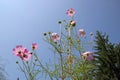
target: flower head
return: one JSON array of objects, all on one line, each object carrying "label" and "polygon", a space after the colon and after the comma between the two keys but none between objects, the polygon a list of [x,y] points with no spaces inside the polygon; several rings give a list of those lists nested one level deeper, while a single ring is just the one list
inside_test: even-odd
[{"label": "flower head", "polygon": [[79,34],[81,37],[85,37],[86,35],[86,31],[85,33],[84,29],[79,29]]},{"label": "flower head", "polygon": [[38,44],[36,43],[32,43],[32,49],[34,50],[38,48]]},{"label": "flower head", "polygon": [[31,58],[32,53],[30,52],[24,52],[23,56],[20,57],[22,60],[27,61]]},{"label": "flower head", "polygon": [[68,9],[66,13],[67,15],[72,17],[73,15],[74,17],[75,11],[73,8],[69,8],[71,9]]},{"label": "flower head", "polygon": [[83,60],[91,61],[94,57],[93,58],[93,53],[88,51],[89,52],[84,52],[82,55]]},{"label": "flower head", "polygon": [[13,53],[17,56],[21,58],[22,60],[27,61],[29,60],[32,54],[31,55],[31,51],[30,53],[26,48],[22,47],[22,45],[17,45],[16,48],[13,49]]},{"label": "flower head", "polygon": [[16,48],[13,48],[13,52],[16,56],[20,56],[24,51],[24,47],[23,49],[22,45],[17,45]]},{"label": "flower head", "polygon": [[51,37],[50,37],[52,41],[57,42],[55,41],[60,40],[60,38],[58,34],[56,33],[51,33]]}]

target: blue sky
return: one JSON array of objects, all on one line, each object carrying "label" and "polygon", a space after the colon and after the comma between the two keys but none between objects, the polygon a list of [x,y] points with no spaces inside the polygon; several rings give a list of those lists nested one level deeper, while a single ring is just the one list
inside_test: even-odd
[{"label": "blue sky", "polygon": [[27,47],[28,48],[30,48],[32,42],[36,42],[39,44],[39,48],[38,52],[40,55],[41,60],[47,59],[47,56],[50,56],[50,52],[51,53],[48,49],[47,43],[43,41],[43,33],[46,32],[51,31],[58,32],[59,30],[57,22],[59,20],[70,19],[65,15],[66,11],[70,8],[74,8],[76,12],[75,18],[77,22],[77,27],[80,28],[84,28],[87,32],[91,32],[91,30],[94,34],[97,30],[104,32],[102,33],[106,32],[109,36],[111,42],[116,43],[120,41],[120,35],[119,37],[120,31],[119,33],[120,27],[120,0],[0,0],[0,58],[2,59],[1,63],[5,64],[6,73],[7,71],[9,80],[14,80],[20,75],[21,75],[18,70],[18,66],[15,63],[16,60],[21,60],[12,54],[12,50],[17,44],[21,44]]}]

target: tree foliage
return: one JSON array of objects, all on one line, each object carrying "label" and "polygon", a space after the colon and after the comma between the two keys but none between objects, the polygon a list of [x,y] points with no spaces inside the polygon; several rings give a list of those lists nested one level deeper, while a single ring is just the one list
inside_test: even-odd
[{"label": "tree foliage", "polygon": [[109,39],[107,35],[105,34],[103,34],[98,31],[97,31],[95,39],[96,44],[95,49],[95,57],[94,61],[95,69],[93,71],[93,79],[98,80],[120,80],[120,43],[116,44],[114,44],[110,42],[109,43]]},{"label": "tree foliage", "polygon": [[5,74],[6,73],[4,68],[2,63],[1,65],[0,63],[0,80],[7,80]]}]

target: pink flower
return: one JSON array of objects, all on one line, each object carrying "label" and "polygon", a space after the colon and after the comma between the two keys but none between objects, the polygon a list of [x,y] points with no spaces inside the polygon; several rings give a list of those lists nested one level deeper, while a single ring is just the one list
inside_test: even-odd
[{"label": "pink flower", "polygon": [[79,29],[79,34],[81,37],[85,37],[86,35],[86,31],[85,33],[84,29]]},{"label": "pink flower", "polygon": [[93,60],[94,56],[93,58],[93,53],[88,51],[88,52],[83,53],[82,56],[83,60],[85,60],[89,61]]},{"label": "pink flower", "polygon": [[32,53],[30,52],[24,52],[24,53],[20,58],[25,61],[28,61],[31,57]]},{"label": "pink flower", "polygon": [[34,50],[38,48],[38,44],[36,43],[32,43],[32,49]]},{"label": "pink flower", "polygon": [[58,34],[56,33],[52,33],[51,36],[51,40],[55,42],[58,40],[60,40],[60,38]]},{"label": "pink flower", "polygon": [[23,45],[17,45],[16,48],[13,49],[13,53],[17,56],[21,56],[23,54],[24,50],[25,49],[21,46]]},{"label": "pink flower", "polygon": [[73,15],[74,17],[75,11],[73,8],[69,8],[71,9],[68,9],[66,13],[67,15],[72,17]]},{"label": "pink flower", "polygon": [[13,53],[17,56],[21,58],[22,60],[27,61],[31,58],[32,53],[27,50],[26,48],[22,47],[22,45],[17,45],[16,48],[13,49]]}]

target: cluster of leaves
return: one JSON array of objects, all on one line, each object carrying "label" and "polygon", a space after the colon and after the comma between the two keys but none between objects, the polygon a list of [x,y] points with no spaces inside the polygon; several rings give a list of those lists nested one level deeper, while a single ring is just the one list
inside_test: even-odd
[{"label": "cluster of leaves", "polygon": [[0,80],[7,80],[6,75],[6,74],[3,64],[0,64]]}]

